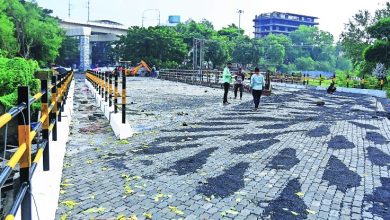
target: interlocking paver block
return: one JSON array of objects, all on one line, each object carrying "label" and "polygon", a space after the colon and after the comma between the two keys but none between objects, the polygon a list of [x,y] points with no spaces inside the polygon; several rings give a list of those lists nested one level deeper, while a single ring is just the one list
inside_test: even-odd
[{"label": "interlocking paver block", "polygon": [[[82,80],[78,76],[74,100],[75,111],[65,159],[62,181],[68,180],[70,185],[62,188],[56,219],[69,212],[69,219],[115,218],[122,213],[128,217],[135,213],[139,219],[145,219],[144,213],[151,213],[154,219],[259,219],[275,217],[301,219],[388,219],[390,206],[390,175],[389,168],[390,148],[387,143],[390,137],[389,120],[381,116],[374,117],[376,100],[368,96],[337,93],[331,96],[322,91],[287,89],[274,89],[271,96],[262,98],[260,111],[252,111],[251,94],[245,94],[243,100],[231,100],[232,105],[226,106],[221,105],[222,90],[208,88],[207,94],[204,87],[154,79],[128,78],[128,98],[132,104],[127,105],[127,119],[138,134],[126,141],[118,141],[98,106],[93,105],[93,96],[86,88]],[[63,201],[75,201],[80,203],[73,208],[63,205]],[[84,212],[90,208],[106,208],[101,213]],[[325,101],[325,106],[315,106],[314,101]],[[81,104],[81,100],[87,100],[87,104]]]}]

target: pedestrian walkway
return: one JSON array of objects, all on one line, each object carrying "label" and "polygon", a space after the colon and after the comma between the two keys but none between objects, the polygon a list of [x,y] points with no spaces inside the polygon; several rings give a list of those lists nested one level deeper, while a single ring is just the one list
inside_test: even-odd
[{"label": "pedestrian walkway", "polygon": [[[82,80],[76,81],[75,100],[75,114],[71,130],[72,134],[65,159],[57,218],[82,219],[134,218],[143,219],[278,219],[357,219],[390,218],[389,207],[390,173],[388,167],[390,163],[389,121],[380,114],[376,114],[376,100],[370,96],[350,95],[328,95],[320,91],[301,91],[292,89],[276,90],[274,95],[262,99],[260,110],[256,112],[251,111],[252,106],[250,94],[244,94],[243,101],[230,100],[232,105],[222,106],[222,90],[153,79],[129,78],[129,93],[128,118],[139,133],[128,140],[117,141],[102,113],[94,105],[93,100]],[[319,100],[324,101],[326,105],[317,105]]]}]

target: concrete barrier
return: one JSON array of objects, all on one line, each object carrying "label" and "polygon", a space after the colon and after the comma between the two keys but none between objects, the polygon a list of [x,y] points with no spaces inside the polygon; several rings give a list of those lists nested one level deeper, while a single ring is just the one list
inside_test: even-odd
[{"label": "concrete barrier", "polygon": [[97,106],[99,106],[107,119],[108,119],[111,126],[115,134],[118,139],[126,139],[133,136],[134,133],[132,127],[127,121],[124,125],[122,122],[122,118],[121,111],[118,111],[118,113],[114,113],[114,108],[113,106],[109,107],[109,104],[98,94],[96,90],[90,82],[86,79],[85,78],[85,83],[93,94],[95,98]]},{"label": "concrete barrier", "polygon": [[[367,95],[381,98],[385,98],[388,96],[387,95],[386,91],[381,90],[365,89],[349,88],[341,87],[337,87],[336,93],[337,92],[347,93],[360,94]],[[293,84],[283,83],[273,82],[270,84],[276,87],[280,87],[291,88],[302,89],[321,90],[321,91],[326,90],[326,87],[318,86],[310,86],[299,84]]]}]

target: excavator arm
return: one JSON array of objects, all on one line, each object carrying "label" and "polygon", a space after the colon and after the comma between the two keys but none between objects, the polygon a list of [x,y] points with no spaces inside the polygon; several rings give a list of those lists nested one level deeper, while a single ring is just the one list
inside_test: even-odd
[{"label": "excavator arm", "polygon": [[132,68],[128,74],[134,76],[135,76],[142,67],[144,67],[146,71],[150,73],[151,72],[152,72],[151,68],[149,66],[145,61],[141,60],[141,61],[136,67]]}]

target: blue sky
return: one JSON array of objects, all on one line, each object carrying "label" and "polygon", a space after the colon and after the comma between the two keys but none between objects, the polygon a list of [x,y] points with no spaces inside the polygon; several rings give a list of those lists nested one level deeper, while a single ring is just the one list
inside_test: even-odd
[{"label": "blue sky", "polygon": [[[161,22],[166,23],[169,15],[180,15],[183,21],[192,18],[195,20],[207,19],[211,21],[217,29],[232,23],[238,24],[238,14],[236,13],[238,9],[244,10],[241,21],[241,25],[245,30],[247,35],[253,37],[253,20],[256,14],[276,11],[305,14],[319,17],[320,29],[331,32],[337,39],[344,28],[344,25],[358,10],[365,9],[372,11],[383,6],[386,0],[196,0],[194,1],[188,0],[90,0],[91,20],[105,19],[119,22],[128,26],[141,25],[143,11],[147,9],[159,9],[161,16]],[[68,8],[69,0],[35,0],[39,5],[53,10],[55,15],[63,19],[68,19]],[[71,6],[71,20],[87,21],[87,5],[88,0],[70,0]],[[156,25],[158,16],[157,11],[147,11],[145,14],[145,25]]]}]

